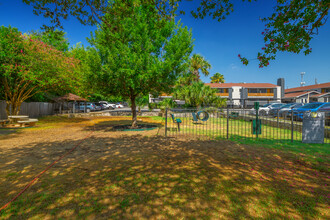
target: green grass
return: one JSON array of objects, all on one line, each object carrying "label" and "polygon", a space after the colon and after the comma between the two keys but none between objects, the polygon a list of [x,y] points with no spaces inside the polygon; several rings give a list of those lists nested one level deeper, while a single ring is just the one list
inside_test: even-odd
[{"label": "green grass", "polygon": [[[180,125],[180,132],[178,132],[176,123],[173,123],[172,119],[168,119],[168,125],[169,131],[168,135],[184,135],[207,136],[210,138],[225,137],[227,136],[227,118],[211,118],[206,122],[193,123],[190,117],[178,117],[176,118],[181,119],[182,123]],[[291,141],[291,130],[287,128],[281,127],[276,127],[275,120],[272,125],[262,124],[262,132],[258,136],[259,139],[265,139],[283,141]],[[250,138],[256,138],[256,134],[252,134],[252,129],[251,122],[240,119],[229,119],[228,129],[228,133],[229,137],[235,136],[233,137]],[[302,134],[295,126],[295,130],[293,132],[293,139],[297,141],[302,140]],[[330,143],[330,138],[325,138],[325,143]]]}]

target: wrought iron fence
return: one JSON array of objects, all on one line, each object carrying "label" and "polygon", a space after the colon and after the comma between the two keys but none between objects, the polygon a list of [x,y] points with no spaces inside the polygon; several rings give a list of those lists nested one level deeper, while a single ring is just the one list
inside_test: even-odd
[{"label": "wrought iron fence", "polygon": [[[287,112],[276,111],[264,113],[260,115],[251,109],[243,109],[227,108],[229,107],[220,109],[215,108],[195,109],[167,109],[165,115],[165,136],[172,137],[183,137],[203,139],[216,139],[220,138],[225,139],[261,139],[292,142],[295,141],[302,141],[303,122],[301,117]],[[324,114],[326,115],[324,131],[324,143],[330,143],[330,120],[329,113],[327,112]]]}]

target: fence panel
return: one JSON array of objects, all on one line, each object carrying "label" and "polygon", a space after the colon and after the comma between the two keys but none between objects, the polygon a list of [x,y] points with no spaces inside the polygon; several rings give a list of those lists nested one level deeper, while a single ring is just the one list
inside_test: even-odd
[{"label": "fence panel", "polygon": [[[56,103],[38,102],[31,102],[29,103],[23,102],[21,106],[19,114],[22,115],[27,115],[32,118],[36,118],[45,116],[49,115],[53,115],[55,112],[56,107]],[[5,101],[0,101],[0,119],[7,119],[7,114],[5,110],[6,106],[7,105]]]},{"label": "fence panel", "polygon": [[[209,108],[204,109],[173,109],[167,110],[166,135],[170,137],[181,137],[213,140],[218,138],[225,139],[249,139],[254,140],[258,139],[263,140],[273,140],[281,142],[285,142],[302,141],[302,119],[286,112],[281,112],[277,111],[271,112],[261,112],[259,116],[256,116],[256,112],[251,109],[245,109],[225,108],[221,109]],[[325,122],[325,128],[324,143],[330,143],[330,131],[329,112]],[[258,128],[258,123],[260,123],[261,128]]]}]

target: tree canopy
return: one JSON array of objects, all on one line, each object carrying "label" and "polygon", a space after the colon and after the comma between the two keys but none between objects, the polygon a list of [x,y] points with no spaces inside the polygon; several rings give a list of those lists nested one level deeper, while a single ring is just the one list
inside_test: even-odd
[{"label": "tree canopy", "polygon": [[197,108],[209,106],[222,107],[226,100],[216,95],[216,91],[215,89],[211,89],[211,87],[207,86],[202,82],[194,82],[190,85],[183,86],[177,88],[174,93],[174,97],[177,99],[185,100],[185,102],[186,106],[191,107],[195,107]]},{"label": "tree canopy", "polygon": [[79,71],[79,61],[67,55],[51,46],[39,41],[23,35],[15,28],[0,26],[0,77],[3,95],[7,103],[7,114],[9,114],[9,106],[11,106],[11,114],[18,114],[22,102],[35,94],[46,91],[53,91],[61,94],[73,90],[79,94],[80,90],[79,86],[80,82]]},{"label": "tree canopy", "polygon": [[[277,0],[273,13],[267,17],[261,19],[265,24],[265,29],[262,34],[265,45],[256,56],[259,61],[259,67],[269,66],[269,60],[274,60],[278,52],[283,51],[297,53],[303,51],[306,55],[312,52],[310,45],[311,40],[318,34],[318,30],[326,23],[330,6],[329,0],[311,0],[307,1],[295,0]],[[50,18],[55,27],[62,27],[62,20],[66,19],[70,16],[74,16],[83,24],[93,25],[103,23],[109,26],[113,26],[104,16],[113,5],[113,1],[103,0],[78,0],[74,1],[60,0],[56,1],[42,0],[21,0],[25,3],[33,6],[35,14]],[[192,16],[202,19],[208,16],[221,21],[234,11],[234,6],[240,2],[232,0],[201,0],[199,6],[190,11]],[[144,0],[144,3],[149,3],[154,5],[160,15],[164,18],[170,19],[177,14],[186,14],[185,10],[178,10],[180,3],[185,0]],[[246,65],[249,63],[249,59],[239,54],[238,56],[242,63]],[[134,4],[132,1],[127,1],[129,7]],[[250,2],[258,0],[241,0]]]},{"label": "tree canopy", "polygon": [[211,82],[212,83],[223,83],[225,82],[224,77],[223,75],[219,73],[215,73],[211,78],[210,76]]},{"label": "tree canopy", "polygon": [[54,47],[58,50],[64,52],[69,50],[69,44],[68,39],[64,36],[66,36],[66,33],[63,31],[59,30],[55,29],[57,30],[52,30],[36,31],[32,31],[29,33],[28,34],[31,38],[42,42]]},{"label": "tree canopy", "polygon": [[[114,1],[109,13],[105,15],[106,23],[102,23],[90,40],[90,42],[96,49],[101,59],[101,70],[95,72],[96,81],[95,85],[104,93],[115,95],[119,95],[126,99],[130,99],[133,116],[133,121],[132,126],[135,127],[137,122],[136,113],[136,98],[150,93],[169,92],[183,69],[184,63],[186,63],[192,50],[192,36],[190,31],[179,23],[175,23],[174,20],[166,20],[162,19],[153,4],[146,4],[141,1],[129,0],[124,2],[120,1]],[[106,24],[111,23],[111,28]]]}]

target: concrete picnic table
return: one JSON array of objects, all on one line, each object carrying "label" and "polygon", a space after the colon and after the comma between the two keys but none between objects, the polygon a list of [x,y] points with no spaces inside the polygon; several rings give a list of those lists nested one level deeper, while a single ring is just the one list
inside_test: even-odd
[{"label": "concrete picnic table", "polygon": [[25,119],[29,118],[29,116],[23,115],[10,115],[12,116],[8,116],[8,119],[12,122],[16,123],[19,119]]}]

